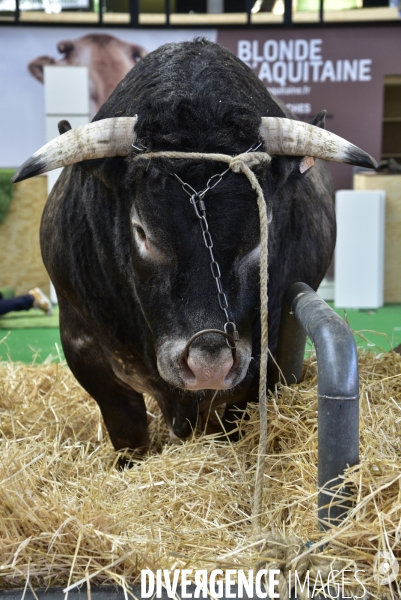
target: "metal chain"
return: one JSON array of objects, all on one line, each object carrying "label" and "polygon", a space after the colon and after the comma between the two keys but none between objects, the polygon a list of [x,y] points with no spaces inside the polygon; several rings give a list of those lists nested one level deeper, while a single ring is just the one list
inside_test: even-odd
[{"label": "metal chain", "polygon": [[[232,337],[234,344],[232,346],[227,338],[226,343],[231,349],[235,349],[239,338],[239,334],[235,322],[230,319],[228,309],[229,309],[227,297],[223,290],[221,279],[221,273],[219,265],[215,258],[213,251],[213,241],[209,229],[208,222],[206,216],[206,207],[203,201],[204,196],[221,182],[225,174],[230,170],[230,166],[221,173],[213,175],[207,182],[206,186],[201,192],[197,192],[187,183],[183,182],[177,174],[174,175],[181,185],[183,190],[190,196],[190,201],[199,220],[205,245],[209,252],[211,260],[210,265],[211,272],[216,284],[218,303],[225,316],[224,332]],[[249,148],[246,153],[257,151],[263,142],[258,142]]]}]

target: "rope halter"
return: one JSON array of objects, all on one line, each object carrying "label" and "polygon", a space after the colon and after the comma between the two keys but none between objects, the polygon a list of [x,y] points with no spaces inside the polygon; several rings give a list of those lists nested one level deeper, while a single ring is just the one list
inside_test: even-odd
[{"label": "rope halter", "polygon": [[[263,477],[267,439],[267,406],[266,402],[267,384],[268,336],[268,222],[267,209],[262,188],[252,169],[260,165],[265,165],[271,163],[271,157],[265,152],[252,152],[242,153],[233,157],[229,155],[217,153],[195,153],[167,151],[140,153],[133,160],[144,159],[150,161],[155,158],[208,160],[226,163],[235,174],[244,173],[256,195],[259,215],[260,231],[260,308],[261,330],[261,346],[259,384],[259,398],[260,432],[256,473],[253,509],[253,525],[255,535],[259,532],[261,527],[260,520],[262,509]],[[189,341],[184,352],[189,353],[189,344],[204,331],[196,334]]]}]

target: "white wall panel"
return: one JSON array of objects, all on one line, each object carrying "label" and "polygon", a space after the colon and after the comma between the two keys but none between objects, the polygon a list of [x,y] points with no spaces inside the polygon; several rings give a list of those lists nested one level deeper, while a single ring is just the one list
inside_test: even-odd
[{"label": "white wall panel", "polygon": [[46,115],[89,115],[89,91],[88,66],[56,66],[50,65],[44,67],[45,107]]},{"label": "white wall panel", "polygon": [[337,236],[335,255],[335,306],[341,308],[376,308],[383,305],[384,242],[385,222],[385,194],[384,190],[368,191],[340,190],[336,194]]},{"label": "white wall panel", "polygon": [[[90,121],[89,111],[89,81],[88,66],[44,66],[45,105],[46,117],[46,141],[50,141],[59,135],[58,124],[59,120],[68,120],[73,128],[84,125]],[[63,169],[59,168],[49,172],[47,176],[47,184],[49,194]],[[53,304],[57,304],[57,298],[53,284],[50,283],[50,297]]]}]

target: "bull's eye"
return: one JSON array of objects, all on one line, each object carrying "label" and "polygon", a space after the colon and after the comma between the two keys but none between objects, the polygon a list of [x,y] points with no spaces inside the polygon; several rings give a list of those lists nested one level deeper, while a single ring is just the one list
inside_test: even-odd
[{"label": "bull's eye", "polygon": [[146,241],[146,234],[143,228],[139,226],[135,226],[136,232],[140,240],[144,242]]},{"label": "bull's eye", "polygon": [[133,236],[139,253],[143,258],[155,260],[159,262],[164,260],[165,258],[164,254],[161,249],[158,245],[154,238],[152,238],[152,233],[147,234],[144,228],[134,219],[132,223],[133,231],[134,235]]},{"label": "bull's eye", "polygon": [[137,223],[133,223],[134,235],[138,247],[140,251],[143,256],[149,256],[150,251],[149,242],[147,235],[144,229]]}]

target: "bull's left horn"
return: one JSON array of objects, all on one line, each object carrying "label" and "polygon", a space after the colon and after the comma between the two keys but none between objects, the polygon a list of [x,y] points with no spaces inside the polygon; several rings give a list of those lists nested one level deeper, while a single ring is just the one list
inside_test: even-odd
[{"label": "bull's left horn", "polygon": [[311,124],[287,118],[271,117],[262,117],[259,132],[264,142],[266,150],[270,155],[304,156],[308,156],[370,168],[376,168],[377,164],[374,158],[356,146],[344,139],[330,132]]},{"label": "bull's left horn", "polygon": [[85,160],[128,155],[134,140],[134,128],[137,120],[137,116],[131,117],[110,118],[98,121],[67,131],[49,142],[32,155],[20,168],[14,175],[12,179],[14,183],[55,169],[77,163]]}]

